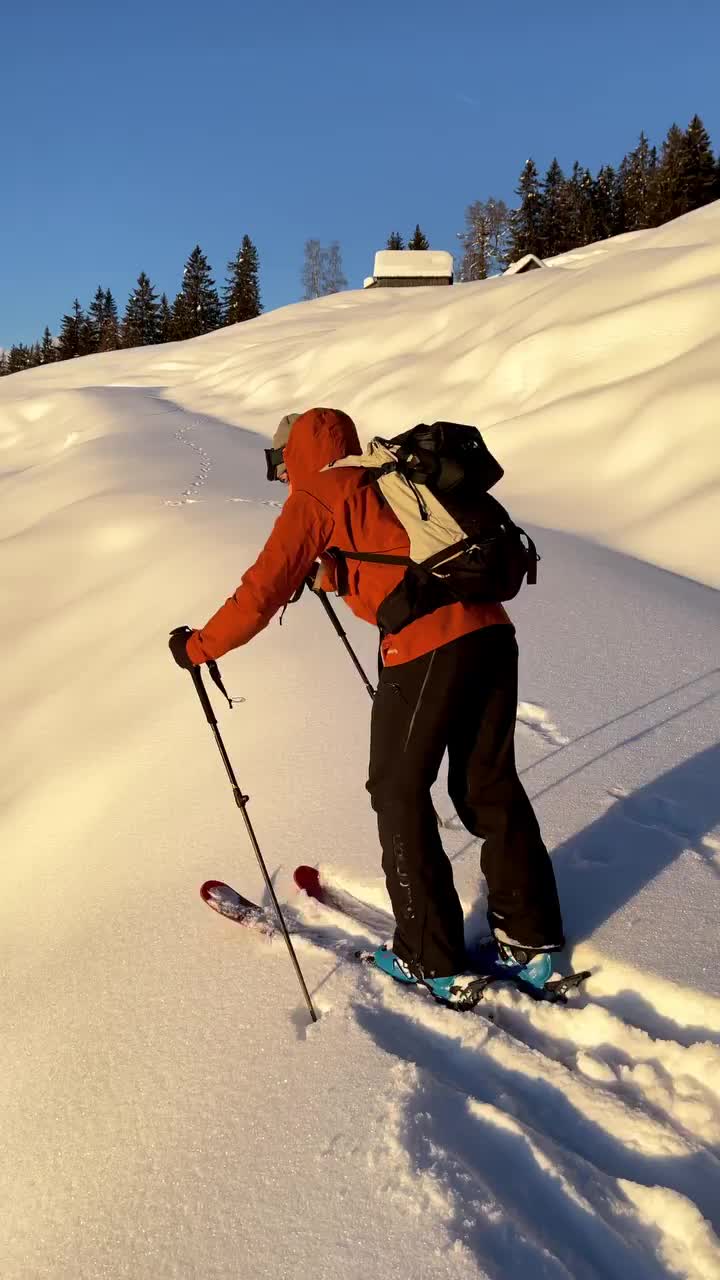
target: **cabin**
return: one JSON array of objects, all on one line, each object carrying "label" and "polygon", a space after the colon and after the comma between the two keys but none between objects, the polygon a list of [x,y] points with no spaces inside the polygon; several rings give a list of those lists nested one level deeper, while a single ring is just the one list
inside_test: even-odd
[{"label": "cabin", "polygon": [[530,253],[510,265],[503,274],[508,275],[514,275],[523,274],[529,271],[541,268],[545,268],[546,264],[534,254]]},{"label": "cabin", "polygon": [[364,288],[385,287],[420,287],[452,285],[454,276],[453,256],[448,252],[436,250],[385,250],[376,252],[373,276],[366,278],[364,282]]}]

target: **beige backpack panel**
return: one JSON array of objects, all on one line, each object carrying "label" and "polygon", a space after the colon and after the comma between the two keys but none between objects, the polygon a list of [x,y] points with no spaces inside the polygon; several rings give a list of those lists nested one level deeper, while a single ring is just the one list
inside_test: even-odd
[{"label": "beige backpack panel", "polygon": [[[412,485],[396,471],[392,471],[378,478],[377,482],[384,496],[410,538],[410,556],[416,563],[421,563],[437,553],[466,539],[466,534],[424,484]],[[332,470],[342,467],[380,468],[396,461],[394,453],[378,440],[372,440],[363,455],[345,457],[329,465],[325,470]],[[428,514],[426,519],[422,519],[415,490],[420,495]]]}]

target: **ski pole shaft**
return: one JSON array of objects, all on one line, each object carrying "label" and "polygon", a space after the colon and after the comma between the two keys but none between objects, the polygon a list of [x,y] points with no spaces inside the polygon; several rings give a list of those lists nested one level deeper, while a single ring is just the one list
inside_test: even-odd
[{"label": "ski pole shaft", "polygon": [[220,732],[215,714],[203,681],[200,666],[195,666],[190,672],[207,720],[211,727],[232,788],[236,804],[241,811],[247,832],[262,874],[266,887],[274,908],[305,1000],[313,1022],[317,1022],[317,1015],[297,958],[288,929],[261,851],[247,810],[248,796],[244,795],[238,784]]},{"label": "ski pole shaft", "polygon": [[372,700],[375,696],[375,691],[357,657],[340,622],[325,592],[313,592],[320,601],[337,634],[341,640],[365,686]]},{"label": "ski pole shaft", "polygon": [[[371,698],[375,698],[375,691],[358,659],[336,614],[325,592],[313,591],[320,601],[336,632],[343,643]],[[445,825],[442,819],[433,806],[436,819],[439,826]]]}]

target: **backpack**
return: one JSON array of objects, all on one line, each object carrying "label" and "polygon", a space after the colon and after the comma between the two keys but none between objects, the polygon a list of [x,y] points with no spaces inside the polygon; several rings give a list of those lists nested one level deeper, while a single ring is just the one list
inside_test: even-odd
[{"label": "backpack", "polygon": [[359,466],[367,469],[367,482],[374,484],[410,537],[410,557],[329,548],[337,566],[338,595],[348,594],[347,560],[404,565],[407,569],[400,583],[389,593],[378,611],[378,624],[383,634],[395,634],[416,619],[450,603],[494,603],[515,598],[526,576],[528,584],[536,583],[538,554],[531,538],[512,521],[507,511],[487,492],[505,474],[475,427],[440,421],[431,425],[421,424],[391,439],[373,438],[363,456],[342,458],[328,468]]}]

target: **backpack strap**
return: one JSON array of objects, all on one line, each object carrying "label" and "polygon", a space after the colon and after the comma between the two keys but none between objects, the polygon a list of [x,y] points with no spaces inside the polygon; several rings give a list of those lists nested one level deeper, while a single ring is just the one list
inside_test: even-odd
[{"label": "backpack strap", "polygon": [[360,561],[374,563],[400,565],[407,567],[414,562],[409,556],[397,556],[378,553],[345,551],[335,547],[330,547],[323,553],[332,557],[335,561],[336,572],[337,594],[343,596],[348,594],[349,586],[349,581],[346,561],[350,559]]},{"label": "backpack strap", "polygon": [[528,557],[527,580],[527,585],[536,585],[537,581],[537,564],[541,557],[537,552],[535,543],[525,530],[517,526],[520,534],[527,540],[528,548]]}]

